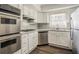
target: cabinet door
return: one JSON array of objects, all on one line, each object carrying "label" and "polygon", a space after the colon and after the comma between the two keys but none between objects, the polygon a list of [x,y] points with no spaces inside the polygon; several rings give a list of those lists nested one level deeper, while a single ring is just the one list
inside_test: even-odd
[{"label": "cabinet door", "polygon": [[49,19],[48,14],[49,13],[43,12],[43,22],[45,23],[49,23]]},{"label": "cabinet door", "polygon": [[40,23],[48,23],[49,21],[48,22],[49,18],[48,20],[48,14],[45,12],[38,12],[37,15],[37,22]]},{"label": "cabinet door", "polygon": [[36,10],[34,13],[34,18],[35,20],[33,21],[37,23],[38,18],[37,17],[38,12]]},{"label": "cabinet door", "polygon": [[30,9],[30,17],[34,19],[35,13],[33,9]]},{"label": "cabinet door", "polygon": [[56,31],[49,31],[48,36],[48,42],[52,44],[55,44],[67,47],[71,48],[71,43],[70,36],[70,32],[66,32]]},{"label": "cabinet door", "polygon": [[24,6],[23,7],[23,14],[29,17],[30,12],[28,7]]},{"label": "cabinet door", "polygon": [[19,9],[20,9],[20,5],[18,4],[10,4],[10,5],[15,7]]},{"label": "cabinet door", "polygon": [[30,30],[29,35],[29,50],[30,52],[33,48],[33,34]]},{"label": "cabinet door", "polygon": [[70,33],[71,32],[59,32],[59,45],[66,46],[66,47],[70,47],[71,46]]},{"label": "cabinet door", "polygon": [[43,14],[39,12],[38,11],[37,18],[37,22],[39,23],[43,23]]},{"label": "cabinet door", "polygon": [[28,53],[28,33],[24,33],[26,34],[22,34],[21,38],[22,42],[22,53]]},{"label": "cabinet door", "polygon": [[37,11],[35,10],[33,15],[35,20],[37,20]]},{"label": "cabinet door", "polygon": [[57,44],[57,37],[56,32],[52,31],[49,31],[48,34],[48,43],[55,44]]},{"label": "cabinet door", "polygon": [[36,47],[38,43],[38,37],[37,39],[38,35],[37,37],[38,33],[35,31],[30,31],[29,34],[29,51],[30,51]]},{"label": "cabinet door", "polygon": [[38,32],[34,32],[33,35],[33,43],[34,49],[38,44]]},{"label": "cabinet door", "polygon": [[38,32],[36,32],[35,35],[35,43],[37,47],[38,44]]}]

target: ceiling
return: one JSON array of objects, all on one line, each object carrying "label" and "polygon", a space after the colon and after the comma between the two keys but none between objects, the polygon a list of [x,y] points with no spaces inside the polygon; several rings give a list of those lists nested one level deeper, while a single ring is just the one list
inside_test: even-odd
[{"label": "ceiling", "polygon": [[41,11],[41,7],[40,6],[42,5],[38,4],[23,4],[24,6],[32,9],[37,9],[35,10]]},{"label": "ceiling", "polygon": [[33,7],[30,8],[34,8],[35,7],[37,10],[42,11],[47,11],[51,9],[55,9],[62,8],[70,6],[74,6],[79,4],[25,4],[25,6],[30,6],[28,7],[33,6]]},{"label": "ceiling", "polygon": [[42,10],[47,10],[60,8],[71,6],[74,6],[78,4],[42,4],[41,7]]}]

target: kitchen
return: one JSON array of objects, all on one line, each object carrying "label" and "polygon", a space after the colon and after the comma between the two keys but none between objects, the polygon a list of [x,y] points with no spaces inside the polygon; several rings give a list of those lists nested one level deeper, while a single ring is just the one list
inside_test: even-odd
[{"label": "kitchen", "polygon": [[[0,4],[0,54],[68,54],[79,53],[78,42],[79,41],[75,41],[79,39],[78,36],[78,31],[75,30],[78,30],[78,23],[73,19],[78,19],[78,17],[79,5],[77,4]],[[76,39],[74,38],[76,35]],[[77,24],[74,23],[76,22]]]}]

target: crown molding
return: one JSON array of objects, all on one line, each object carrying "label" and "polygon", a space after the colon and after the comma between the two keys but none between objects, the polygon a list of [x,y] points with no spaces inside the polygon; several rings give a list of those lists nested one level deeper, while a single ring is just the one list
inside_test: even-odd
[{"label": "crown molding", "polygon": [[59,8],[47,10],[42,10],[42,12],[49,12],[58,10],[67,9],[75,7],[78,7],[79,5],[73,5],[75,6],[70,6]]}]

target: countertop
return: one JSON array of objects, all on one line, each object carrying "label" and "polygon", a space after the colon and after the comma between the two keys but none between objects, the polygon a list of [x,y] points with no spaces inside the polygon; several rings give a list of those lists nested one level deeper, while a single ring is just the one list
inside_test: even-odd
[{"label": "countertop", "polygon": [[31,31],[35,31],[37,29],[25,29],[27,30],[22,30],[19,32],[26,32]]},{"label": "countertop", "polygon": [[70,32],[70,30],[68,29],[25,29],[27,30],[22,30],[19,32],[24,32],[35,31],[41,32],[46,31],[57,31],[66,32]]},{"label": "countertop", "polygon": [[38,32],[47,31],[57,31],[66,32],[70,32],[70,30],[68,29],[37,29]]}]

